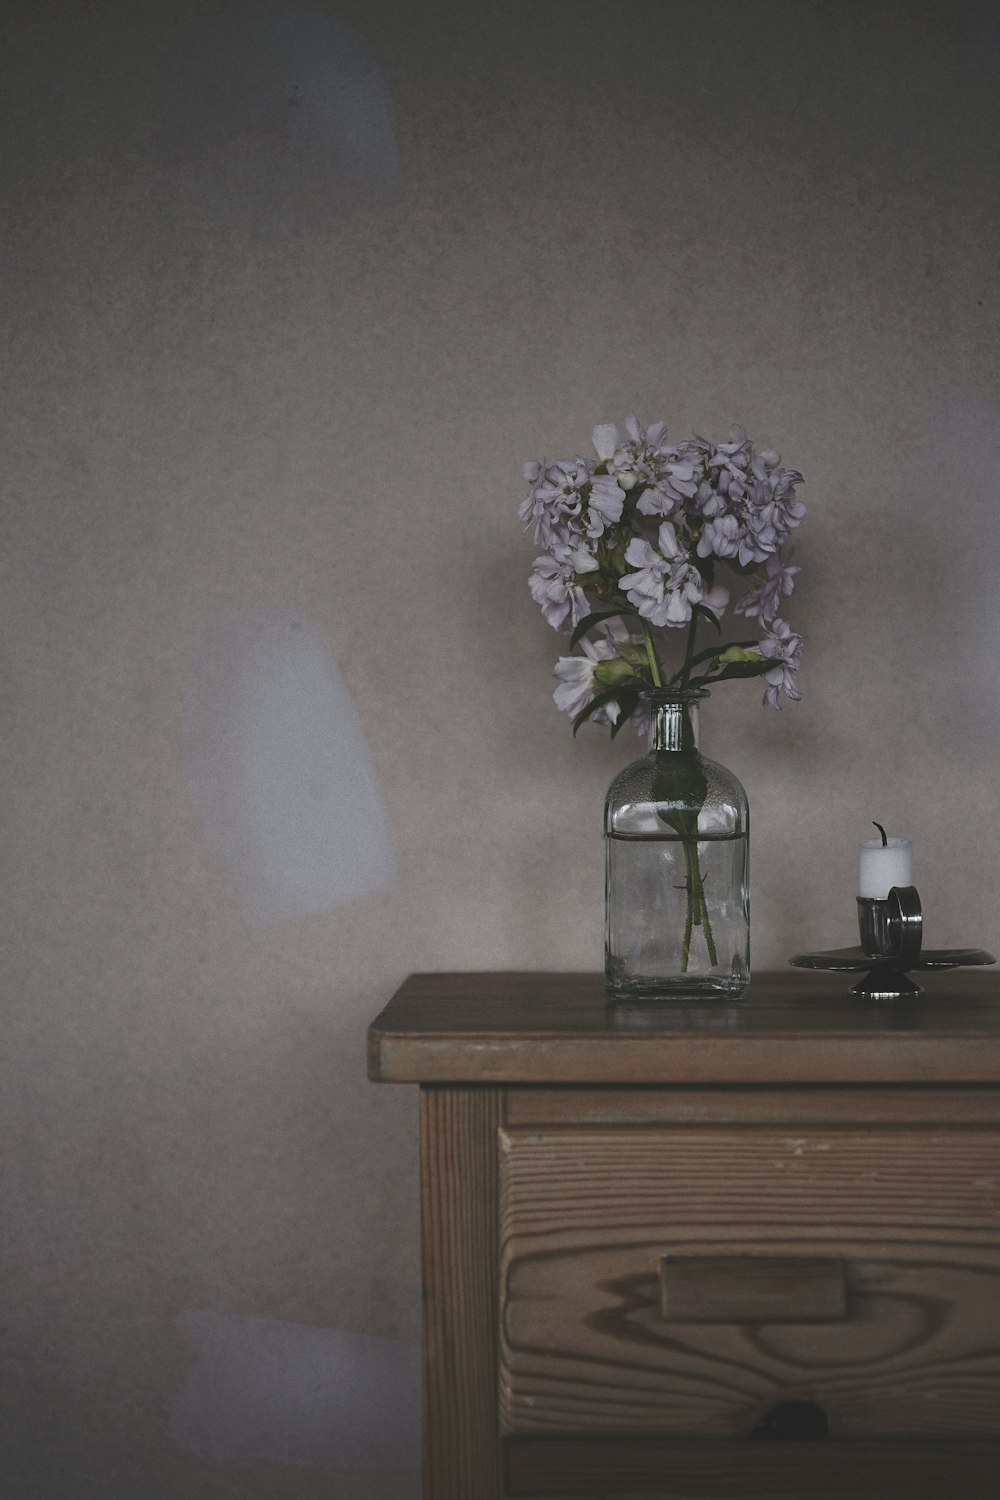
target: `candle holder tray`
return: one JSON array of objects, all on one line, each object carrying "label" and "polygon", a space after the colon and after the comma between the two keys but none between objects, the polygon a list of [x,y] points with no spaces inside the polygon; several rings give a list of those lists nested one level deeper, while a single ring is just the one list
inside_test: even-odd
[{"label": "candle holder tray", "polygon": [[888,1000],[908,998],[922,993],[920,985],[908,977],[911,971],[947,970],[993,964],[997,960],[985,950],[976,948],[926,949],[922,948],[923,918],[919,895],[915,887],[891,887],[886,900],[858,897],[857,904],[861,943],[857,946],[795,955],[789,961],[792,966],[816,970],[862,972],[864,977],[851,987],[851,994],[871,1000]]}]

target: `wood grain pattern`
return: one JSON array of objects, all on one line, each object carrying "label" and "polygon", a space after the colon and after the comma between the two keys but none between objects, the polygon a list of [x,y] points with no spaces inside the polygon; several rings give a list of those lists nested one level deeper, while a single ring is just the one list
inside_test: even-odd
[{"label": "wood grain pattern", "polygon": [[754,976],[747,999],[736,1002],[667,1003],[630,1007],[609,1004],[600,976],[591,974],[425,974],[410,977],[369,1031],[369,1074],[375,1080],[403,1082],[643,1084],[1000,1084],[1000,976],[984,969],[926,975],[926,993],[913,1001],[877,1006],[853,998],[840,975],[792,971]]},{"label": "wood grain pattern", "polygon": [[659,1259],[660,1315],[667,1322],[700,1323],[813,1323],[843,1320],[847,1315],[845,1266],[841,1260],[818,1256],[760,1255],[687,1255],[672,1253]]},{"label": "wood grain pattern", "polygon": [[996,1500],[1000,1487],[1000,1443],[956,1441],[756,1444],[618,1440],[512,1439],[505,1445],[510,1496],[558,1496],[560,1500],[592,1500],[596,1496],[617,1500],[846,1500]]},{"label": "wood grain pattern", "polygon": [[434,1500],[493,1500],[501,1494],[501,1459],[497,1419],[496,1335],[497,1279],[497,1132],[501,1103],[495,1090],[437,1088],[421,1090],[421,1205],[423,1289],[424,1407],[424,1494]]},{"label": "wood grain pattern", "polygon": [[676,1085],[671,1087],[597,1088],[573,1087],[548,1088],[540,1087],[512,1088],[506,1092],[504,1123],[511,1126],[647,1124],[714,1125],[788,1124],[793,1126],[856,1125],[890,1126],[918,1123],[941,1125],[1000,1125],[1000,1090],[970,1086],[869,1088],[856,1086],[800,1088],[792,1086],[776,1087],[701,1088]]},{"label": "wood grain pattern", "polygon": [[[791,1398],[822,1405],[837,1438],[903,1435],[1000,1436],[1000,1137],[996,1130],[897,1128],[877,1132],[836,1126],[824,1131],[644,1126],[501,1131],[501,1412],[506,1433],[643,1433],[682,1437],[745,1437],[768,1408]],[[831,1256],[847,1261],[849,1316],[846,1322],[811,1326],[667,1325],[659,1318],[659,1257],[672,1251],[685,1254],[741,1253]]]},{"label": "wood grain pattern", "polygon": [[[755,978],[746,1002],[623,1008],[608,1005],[599,975],[466,974],[412,976],[369,1031],[369,1072],[375,1080],[420,1082],[425,1320],[425,1500],[505,1500],[506,1496],[670,1500],[996,1500],[1000,1491],[1000,1362],[1000,976],[987,972],[932,975],[917,1003],[873,1008],[850,997],[843,977],[792,971]],[[847,1319],[819,1325],[664,1323],[659,1312],[660,1258],[722,1252],[835,1258],[845,1264]],[[831,1437],[820,1443],[747,1443],[748,1434],[775,1404],[787,1400],[816,1401],[830,1417]]]}]

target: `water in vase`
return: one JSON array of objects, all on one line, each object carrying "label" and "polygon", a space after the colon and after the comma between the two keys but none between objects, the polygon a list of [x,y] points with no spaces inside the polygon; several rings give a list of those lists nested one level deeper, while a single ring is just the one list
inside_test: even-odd
[{"label": "water in vase", "polygon": [[606,981],[611,992],[636,997],[715,992],[727,996],[742,994],[749,981],[748,926],[748,836],[746,832],[700,837],[696,843],[673,834],[659,836],[607,833],[607,886]]}]

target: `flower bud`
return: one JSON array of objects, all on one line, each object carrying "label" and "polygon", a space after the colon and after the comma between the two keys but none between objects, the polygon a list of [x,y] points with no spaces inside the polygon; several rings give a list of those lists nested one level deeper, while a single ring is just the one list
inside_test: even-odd
[{"label": "flower bud", "polygon": [[615,657],[609,660],[600,662],[594,667],[593,678],[596,687],[600,690],[619,686],[634,678],[634,671],[631,665],[619,657]]}]

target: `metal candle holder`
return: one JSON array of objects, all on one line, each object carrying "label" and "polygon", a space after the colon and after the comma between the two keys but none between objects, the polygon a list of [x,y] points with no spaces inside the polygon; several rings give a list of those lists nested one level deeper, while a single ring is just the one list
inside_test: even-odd
[{"label": "metal candle holder", "polygon": [[922,950],[923,923],[920,899],[915,886],[891,887],[886,900],[857,897],[860,947],[796,955],[789,962],[796,967],[850,972],[865,971],[862,978],[851,987],[851,993],[871,1001],[895,1000],[919,995],[922,987],[909,976],[912,970],[941,970],[995,963],[995,958],[983,949]]},{"label": "metal candle holder", "polygon": [[853,986],[851,992],[872,999],[892,999],[921,993],[921,987],[908,977],[908,970],[918,966],[922,943],[922,909],[916,886],[897,887],[893,886],[885,900],[865,897],[857,897],[859,931],[864,955],[880,960]]}]

